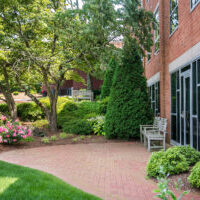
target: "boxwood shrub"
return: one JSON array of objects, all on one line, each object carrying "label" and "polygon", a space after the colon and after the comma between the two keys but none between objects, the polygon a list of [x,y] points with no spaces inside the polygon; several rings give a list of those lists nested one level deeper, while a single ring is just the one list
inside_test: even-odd
[{"label": "boxwood shrub", "polygon": [[184,155],[189,166],[191,166],[198,162],[199,160],[200,162],[200,152],[199,152],[193,148],[189,146],[175,146],[177,147],[172,147],[173,151],[177,151],[178,152],[182,155]]},{"label": "boxwood shrub", "polygon": [[63,125],[63,131],[67,133],[71,133],[81,135],[88,135],[92,133],[93,132],[92,128],[90,124],[87,120],[82,120],[84,119],[79,120],[75,119],[77,120],[68,121],[70,122],[65,122]]},{"label": "boxwood shrub", "polygon": [[44,112],[34,103],[22,103],[17,105],[17,113],[19,118],[23,121],[35,121],[41,119],[43,119],[45,116]]},{"label": "boxwood shrub", "polygon": [[184,155],[180,154],[180,151],[175,148],[169,148],[166,152],[162,151],[154,153],[152,155],[147,165],[147,175],[151,177],[163,177],[167,175],[179,174],[180,173],[185,172],[189,170],[189,165]]},{"label": "boxwood shrub", "polygon": [[200,162],[196,163],[196,164],[193,168],[189,177],[188,178],[189,183],[190,183],[195,187],[200,188]]}]

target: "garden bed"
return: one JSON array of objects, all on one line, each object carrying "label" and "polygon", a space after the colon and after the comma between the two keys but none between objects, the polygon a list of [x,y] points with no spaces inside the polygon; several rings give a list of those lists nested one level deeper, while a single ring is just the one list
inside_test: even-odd
[{"label": "garden bed", "polygon": [[16,144],[11,145],[1,144],[0,145],[0,153],[2,152],[19,149],[33,148],[37,147],[46,146],[63,145],[70,144],[79,144],[98,143],[104,143],[121,142],[125,142],[122,140],[123,141],[117,140],[108,140],[103,136],[91,135],[85,136],[87,135],[71,135],[70,133],[70,136],[64,139],[59,138],[59,136],[61,132],[59,131],[55,133],[56,132],[52,132],[47,129],[44,129],[45,134],[46,132],[46,137],[50,138],[52,136],[56,136],[57,138],[57,140],[53,141],[49,140],[49,143],[44,143],[41,141],[43,137],[35,136],[33,136],[34,141],[28,142],[22,141]]}]

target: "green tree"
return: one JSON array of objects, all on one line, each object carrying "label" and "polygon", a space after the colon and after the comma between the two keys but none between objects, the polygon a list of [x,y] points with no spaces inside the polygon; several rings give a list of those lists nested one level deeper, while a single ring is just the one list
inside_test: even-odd
[{"label": "green tree", "polygon": [[117,67],[113,79],[113,84],[111,89],[110,100],[108,106],[106,115],[105,130],[107,138],[113,138],[124,139],[137,138],[139,135],[139,125],[152,123],[152,112],[147,91],[146,81],[139,52],[136,43],[136,39],[126,37],[124,46],[123,50],[122,61],[122,65]]},{"label": "green tree", "polygon": [[115,69],[117,65],[117,63],[114,58],[111,58],[110,62],[109,63],[108,67],[105,74],[104,82],[101,89],[101,97],[102,99],[110,95],[110,91],[112,84],[113,77]]},{"label": "green tree", "polygon": [[114,74],[109,103],[108,104],[105,122],[105,130],[107,138],[115,138],[124,139],[135,138],[139,136],[139,125],[152,123],[152,117],[153,117],[148,96],[147,89],[146,80],[144,76],[144,71],[140,57],[145,55],[145,51],[149,51],[153,43],[152,38],[152,30],[155,26],[155,20],[152,13],[144,10],[141,6],[141,0],[121,0],[117,2],[122,6],[118,9],[119,19],[123,28],[122,33],[124,37],[124,45],[122,53],[122,62],[117,67]]},{"label": "green tree", "polygon": [[[17,82],[25,92],[45,113],[52,131],[57,130],[57,108],[58,92],[68,72],[74,68],[78,68],[91,72],[92,64],[98,61],[102,54],[109,45],[109,42],[113,40],[118,33],[117,28],[116,12],[111,1],[107,0],[84,0],[81,9],[77,1],[69,1],[68,5],[65,0],[9,0],[11,1],[0,0],[0,26],[2,26],[6,36],[12,43],[5,45],[9,50],[20,55],[15,61],[14,69]],[[30,91],[35,82],[42,82],[47,89],[48,96],[50,103],[50,108],[41,103]]]}]

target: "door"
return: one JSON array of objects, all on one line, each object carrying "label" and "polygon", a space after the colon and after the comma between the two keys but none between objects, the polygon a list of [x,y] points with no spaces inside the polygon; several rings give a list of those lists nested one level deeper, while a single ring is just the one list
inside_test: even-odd
[{"label": "door", "polygon": [[191,90],[191,75],[190,70],[184,71],[186,72],[181,73],[181,114],[180,118],[181,130],[180,129],[181,135],[181,144],[184,145],[192,145],[192,135],[190,130],[191,128]]}]

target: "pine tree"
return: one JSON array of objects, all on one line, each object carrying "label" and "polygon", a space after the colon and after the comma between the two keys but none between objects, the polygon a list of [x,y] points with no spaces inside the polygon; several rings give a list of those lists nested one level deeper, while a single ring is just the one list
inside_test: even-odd
[{"label": "pine tree", "polygon": [[109,63],[109,66],[107,70],[105,75],[104,82],[101,89],[101,98],[103,99],[109,96],[110,95],[110,91],[112,84],[113,77],[115,69],[117,65],[116,61],[112,58],[111,59]]},{"label": "pine tree", "polygon": [[113,80],[106,116],[105,125],[105,130],[107,138],[113,138],[124,139],[137,138],[139,135],[139,125],[151,123],[153,116],[149,100],[147,91],[146,80],[144,76],[144,72],[141,60],[136,43],[136,40],[130,37],[125,39],[125,42],[122,55],[122,64],[116,68]]}]

